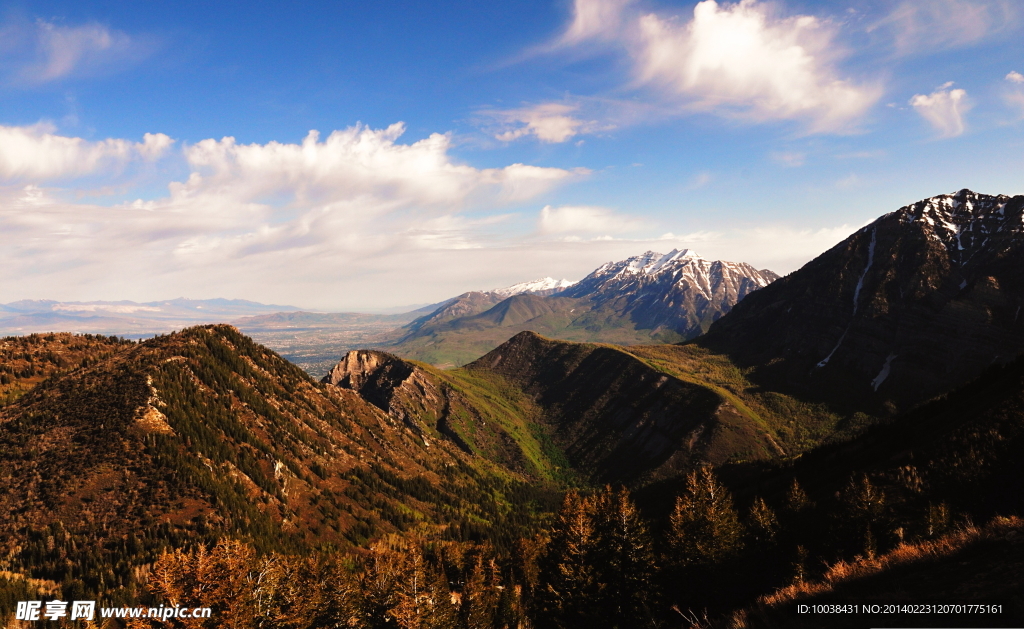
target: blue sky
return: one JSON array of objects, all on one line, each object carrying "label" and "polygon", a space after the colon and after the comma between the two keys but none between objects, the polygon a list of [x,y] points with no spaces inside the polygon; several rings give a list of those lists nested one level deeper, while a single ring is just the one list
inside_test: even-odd
[{"label": "blue sky", "polygon": [[231,297],[333,310],[377,308],[435,301],[467,290],[492,288],[545,276],[579,278],[603,262],[653,250],[689,247],[708,258],[744,261],[783,273],[793,270],[874,217],[921,198],[968,187],[986,193],[1024,193],[1024,49],[1018,3],[996,0],[702,3],[635,0],[524,1],[520,2],[234,3],[9,3],[0,17],[0,303],[29,298],[72,300]]}]

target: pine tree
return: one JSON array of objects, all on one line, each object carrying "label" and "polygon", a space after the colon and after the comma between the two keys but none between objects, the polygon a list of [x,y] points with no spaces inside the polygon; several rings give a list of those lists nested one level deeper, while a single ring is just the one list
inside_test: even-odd
[{"label": "pine tree", "polygon": [[598,539],[594,521],[594,502],[571,490],[566,495],[552,527],[550,540],[540,563],[539,585],[537,594],[539,627],[555,629],[573,629],[600,626],[595,606],[601,595],[600,584],[594,564],[594,556]]},{"label": "pine tree", "polygon": [[500,582],[496,565],[493,559],[486,561],[478,555],[474,562],[462,592],[461,609],[464,625],[468,629],[491,629],[494,623],[494,619],[499,602],[500,592],[499,588]]},{"label": "pine tree", "polygon": [[652,610],[655,597],[654,554],[648,528],[625,488],[615,491],[607,487],[596,503],[596,525],[598,541],[595,557],[595,567],[602,585],[599,605],[603,626],[621,629],[653,625]]},{"label": "pine tree", "polygon": [[743,530],[728,491],[719,483],[710,466],[705,465],[691,472],[687,477],[686,488],[683,494],[677,498],[670,520],[669,543],[670,553],[669,562],[677,566],[713,566],[736,555],[742,547]]},{"label": "pine tree", "polygon": [[779,527],[779,521],[774,512],[761,497],[757,497],[751,505],[748,521],[748,529],[750,542],[755,545],[758,549],[767,550],[776,544]]},{"label": "pine tree", "polygon": [[852,478],[842,494],[844,522],[852,527],[860,549],[866,557],[873,558],[878,552],[878,535],[884,532],[884,520],[887,513],[886,497],[883,491],[873,484],[865,473],[858,479]]}]

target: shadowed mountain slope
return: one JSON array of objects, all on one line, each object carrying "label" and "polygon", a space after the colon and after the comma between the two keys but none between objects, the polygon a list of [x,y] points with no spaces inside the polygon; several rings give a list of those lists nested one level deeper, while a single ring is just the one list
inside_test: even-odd
[{"label": "shadowed mountain slope", "polygon": [[965,190],[920,201],[879,218],[794,273],[751,295],[716,323],[697,344],[728,355],[739,367],[751,369],[750,379],[769,387],[876,412],[892,412],[910,407],[969,380],[993,362],[1011,359],[1024,350],[1024,319],[1019,315],[1024,302],[1024,197],[989,196]]},{"label": "shadowed mountain slope", "polygon": [[[547,339],[532,332],[522,332],[465,368],[445,371],[366,349],[346,355],[324,381],[353,390],[398,420],[443,434],[466,450],[537,478],[560,478],[638,484],[673,476],[697,463],[765,459],[800,452],[838,433],[843,434],[845,420],[826,409],[754,387],[725,359],[693,346],[636,346],[627,348]],[[856,432],[849,417],[844,428]]]}]

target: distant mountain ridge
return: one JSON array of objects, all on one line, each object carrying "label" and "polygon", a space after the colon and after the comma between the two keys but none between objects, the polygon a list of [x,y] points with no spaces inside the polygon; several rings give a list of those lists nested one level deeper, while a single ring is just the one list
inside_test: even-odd
[{"label": "distant mountain ridge", "polygon": [[126,300],[114,301],[65,302],[53,300],[22,300],[0,305],[0,335],[18,335],[36,332],[65,331],[111,334],[128,336],[161,333],[203,323],[225,322],[247,316],[266,315],[283,312],[299,312],[299,308],[286,305],[264,304],[247,300],[218,298],[201,300],[177,298],[175,299],[140,303]]},{"label": "distant mountain ridge", "polygon": [[[569,284],[556,292],[525,291],[506,297],[503,291],[465,293],[404,327],[404,335],[388,350],[403,356],[438,364],[464,364],[493,349],[519,331],[529,330],[556,338],[586,342],[607,342],[625,344],[680,341],[698,336],[748,294],[767,285],[779,277],[769,270],[759,270],[748,264],[706,260],[690,250],[674,250],[665,255],[650,251],[621,261],[606,263],[578,282]],[[549,278],[510,287],[547,286],[555,282]]]},{"label": "distant mountain ridge", "polygon": [[1024,300],[1024,196],[987,195],[965,190],[918,201],[877,219],[797,271],[750,296],[714,325],[697,343],[712,350],[728,354],[739,366],[753,369],[752,378],[768,386],[809,395],[831,397],[875,411],[905,409],[973,378],[992,362],[1009,361],[1024,350],[1024,320],[1020,316]]}]

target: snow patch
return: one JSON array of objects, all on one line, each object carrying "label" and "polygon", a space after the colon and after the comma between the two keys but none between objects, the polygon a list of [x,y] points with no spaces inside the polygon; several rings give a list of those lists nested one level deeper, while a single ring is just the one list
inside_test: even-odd
[{"label": "snow patch", "polygon": [[891,352],[886,359],[880,371],[871,383],[874,391],[876,392],[881,385],[887,378],[890,374],[892,361],[898,356]]},{"label": "snow patch", "polygon": [[487,292],[493,293],[505,297],[509,297],[520,294],[540,291],[564,289],[577,283],[576,281],[570,281],[566,279],[556,280],[550,277],[547,277],[531,281],[519,283],[508,287],[496,289]]},{"label": "snow patch", "polygon": [[873,263],[873,259],[876,245],[876,230],[872,229],[868,253],[868,262],[858,281],[855,291],[853,302],[853,314],[856,314],[858,307],[859,295],[862,289],[865,278]]},{"label": "snow patch", "polygon": [[816,365],[817,368],[821,368],[827,365],[829,361],[839,347],[842,343],[849,330],[849,326],[848,326],[834,347],[825,358]]}]

